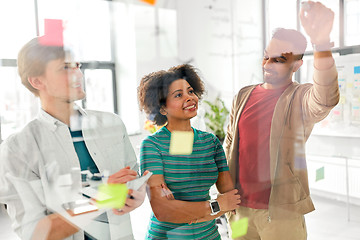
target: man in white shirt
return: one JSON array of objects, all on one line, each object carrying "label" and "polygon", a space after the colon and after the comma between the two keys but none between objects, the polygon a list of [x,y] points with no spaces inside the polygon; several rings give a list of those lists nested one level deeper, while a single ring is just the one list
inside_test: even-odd
[{"label": "man in white shirt", "polygon": [[[62,176],[71,176],[73,188],[77,189],[81,188],[81,175],[80,171],[88,169],[95,173],[102,175],[109,173],[108,183],[125,183],[136,178],[138,166],[135,154],[130,142],[124,125],[120,118],[115,114],[96,111],[86,111],[75,105],[74,101],[82,99],[86,96],[83,87],[83,75],[79,68],[81,64],[71,61],[72,55],[61,46],[47,46],[40,43],[39,38],[35,38],[28,42],[20,51],[18,57],[18,70],[23,84],[40,99],[41,109],[38,117],[29,123],[19,132],[11,136],[1,144],[0,172],[1,176],[0,197],[1,201],[5,203],[15,231],[23,239],[93,239],[57,213],[53,213],[54,209],[50,207],[54,202],[64,200],[64,195],[54,191],[55,182]],[[145,185],[139,191],[130,190],[125,206],[121,209],[115,209],[107,212],[108,223],[103,239],[133,239],[129,214],[125,214],[141,205],[145,196]],[[85,230],[99,227],[99,223],[93,221]],[[100,226],[99,232],[103,231]]]}]

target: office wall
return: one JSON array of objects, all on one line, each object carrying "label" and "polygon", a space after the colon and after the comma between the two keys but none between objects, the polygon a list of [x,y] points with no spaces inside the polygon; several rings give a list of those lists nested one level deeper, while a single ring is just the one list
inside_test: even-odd
[{"label": "office wall", "polygon": [[179,59],[189,62],[197,67],[201,72],[206,83],[206,87],[208,92],[207,98],[214,98],[219,95],[224,99],[226,104],[230,107],[231,101],[236,92],[243,86],[252,83],[261,81],[261,70],[260,61],[262,57],[263,50],[262,41],[262,27],[261,0],[249,1],[221,0],[222,1],[208,0],[182,0],[177,2],[178,18]]}]

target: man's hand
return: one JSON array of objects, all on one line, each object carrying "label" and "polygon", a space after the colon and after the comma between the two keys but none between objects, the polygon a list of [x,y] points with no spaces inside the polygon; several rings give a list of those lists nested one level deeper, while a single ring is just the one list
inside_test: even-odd
[{"label": "man's hand", "polygon": [[308,36],[310,37],[312,43],[316,45],[326,44],[330,42],[330,34],[332,29],[334,18],[334,12],[319,2],[306,1],[308,2],[303,2],[300,13],[300,17],[301,23]]},{"label": "man's hand", "polygon": [[129,166],[126,167],[120,170],[114,174],[110,175],[108,180],[107,183],[127,183],[127,182],[135,179],[137,175],[137,172],[133,170],[131,170]]},{"label": "man's hand", "polygon": [[[122,215],[130,212],[140,206],[144,201],[146,193],[146,188],[147,182],[146,182],[137,190],[129,189],[128,196],[127,200],[126,198],[125,206],[121,209],[113,209],[113,213],[117,215]],[[144,174],[145,175],[149,173],[149,171],[145,171]]]}]

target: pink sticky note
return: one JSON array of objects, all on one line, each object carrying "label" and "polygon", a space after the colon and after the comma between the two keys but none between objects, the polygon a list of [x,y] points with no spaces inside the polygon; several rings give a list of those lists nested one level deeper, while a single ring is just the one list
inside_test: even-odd
[{"label": "pink sticky note", "polygon": [[62,20],[54,19],[45,19],[45,35],[39,38],[39,43],[43,45],[52,46],[63,46],[63,25]]}]

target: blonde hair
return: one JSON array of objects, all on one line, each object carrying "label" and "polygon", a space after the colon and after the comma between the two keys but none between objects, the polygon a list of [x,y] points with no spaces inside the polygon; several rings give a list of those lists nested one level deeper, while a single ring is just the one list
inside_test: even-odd
[{"label": "blonde hair", "polygon": [[33,77],[40,76],[44,74],[48,62],[58,59],[65,59],[65,52],[63,46],[52,46],[42,45],[39,41],[38,37],[31,40],[23,46],[21,50],[19,51],[17,60],[18,72],[21,79],[22,84],[32,92],[35,96],[39,96],[38,90],[32,87],[32,85],[28,82],[29,77]]}]

